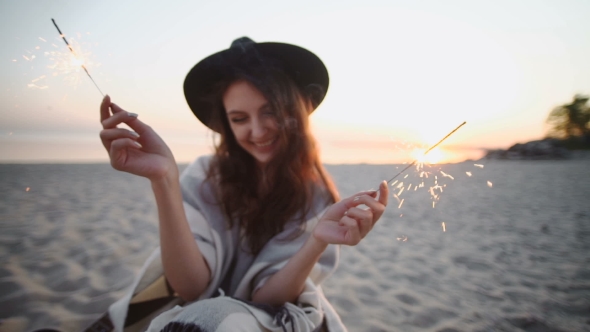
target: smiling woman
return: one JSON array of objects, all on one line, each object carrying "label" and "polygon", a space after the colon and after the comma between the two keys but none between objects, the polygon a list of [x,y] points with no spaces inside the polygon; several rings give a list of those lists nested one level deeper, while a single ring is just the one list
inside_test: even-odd
[{"label": "smiling woman", "polygon": [[[158,308],[161,314],[149,323],[148,331],[212,331],[244,329],[250,331],[286,330],[289,325],[292,331],[346,331],[337,314],[323,295],[320,284],[337,266],[339,244],[356,245],[366,236],[383,213],[388,199],[388,187],[384,180],[377,191],[362,191],[341,200],[331,179],[321,163],[314,139],[309,128],[308,117],[324,99],[329,80],[325,65],[315,54],[298,46],[280,43],[257,43],[246,37],[234,41],[229,49],[214,54],[197,63],[185,78],[184,91],[189,107],[200,121],[219,135],[213,156],[200,156],[180,174],[174,157],[168,147],[152,128],[140,121],[137,114],[127,112],[105,97],[101,106],[101,139],[114,168],[150,179],[158,209],[160,232],[160,248],[156,249],[126,296],[109,308],[110,319],[117,330],[138,321],[130,315],[132,295],[141,290],[137,285],[153,283],[145,279],[155,274],[168,285],[169,295],[163,299],[167,304],[185,302],[185,306],[165,311],[165,306]],[[157,314],[150,312],[139,313],[141,317]],[[127,124],[133,131],[117,127]],[[207,314],[212,311],[218,313],[214,318]]]}]

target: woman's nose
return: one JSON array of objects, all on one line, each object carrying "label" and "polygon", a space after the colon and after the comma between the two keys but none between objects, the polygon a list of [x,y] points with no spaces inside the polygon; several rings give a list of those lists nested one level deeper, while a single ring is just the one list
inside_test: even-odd
[{"label": "woman's nose", "polygon": [[268,129],[266,127],[265,123],[259,119],[255,119],[252,123],[252,135],[255,139],[256,138],[264,137]]}]

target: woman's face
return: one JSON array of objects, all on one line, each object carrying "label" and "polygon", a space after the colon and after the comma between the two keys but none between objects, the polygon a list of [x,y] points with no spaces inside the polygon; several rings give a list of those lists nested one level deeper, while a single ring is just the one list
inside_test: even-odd
[{"label": "woman's face", "polygon": [[277,151],[279,142],[279,130],[275,114],[271,108],[267,100],[260,91],[247,81],[240,80],[231,84],[225,92],[223,96],[223,103],[231,129],[239,145],[256,159],[261,166],[270,161]]}]

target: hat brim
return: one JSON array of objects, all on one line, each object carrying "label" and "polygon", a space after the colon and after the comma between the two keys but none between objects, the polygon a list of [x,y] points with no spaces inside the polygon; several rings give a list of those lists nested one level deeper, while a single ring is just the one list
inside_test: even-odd
[{"label": "hat brim", "polygon": [[[188,73],[184,82],[184,94],[190,109],[201,122],[210,128],[210,117],[213,105],[205,99],[212,91],[216,84],[226,78],[231,68],[237,64],[244,53],[243,49],[230,48],[211,55],[197,63]],[[256,53],[267,59],[277,62],[284,71],[302,89],[310,85],[319,85],[324,92],[317,101],[318,106],[324,98],[329,86],[329,77],[327,69],[319,57],[308,50],[298,46],[290,44],[271,42],[249,44]]]}]

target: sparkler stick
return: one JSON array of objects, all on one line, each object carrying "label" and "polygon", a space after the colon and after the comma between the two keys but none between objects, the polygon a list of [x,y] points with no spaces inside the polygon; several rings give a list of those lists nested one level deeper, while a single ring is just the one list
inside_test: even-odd
[{"label": "sparkler stick", "polygon": [[[76,58],[78,58],[77,54],[71,46],[66,39],[64,34],[63,34],[53,18],[51,20],[58,31],[60,35],[69,49]],[[104,97],[104,95],[99,87],[92,77],[83,63],[82,62],[81,66],[94,84],[103,97]]]},{"label": "sparkler stick", "polygon": [[[461,124],[443,138],[438,142],[423,153],[425,155],[445,140],[455,132],[461,127],[467,123],[465,122]],[[415,164],[418,160],[419,159],[415,159],[414,161],[397,174],[389,180],[388,181],[387,183],[389,183],[399,176],[401,174],[406,170]]]}]

